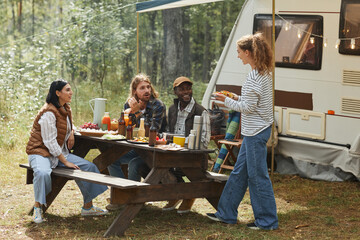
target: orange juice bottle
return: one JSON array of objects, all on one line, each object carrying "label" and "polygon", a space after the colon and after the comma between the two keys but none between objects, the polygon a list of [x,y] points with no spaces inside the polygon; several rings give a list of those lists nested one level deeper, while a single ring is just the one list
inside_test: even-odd
[{"label": "orange juice bottle", "polygon": [[102,119],[102,127],[101,125],[102,130],[106,130],[110,131],[111,129],[111,120],[109,114],[109,112],[105,112],[105,113]]},{"label": "orange juice bottle", "polygon": [[125,127],[126,126],[128,126],[129,118],[129,114],[124,114]]}]

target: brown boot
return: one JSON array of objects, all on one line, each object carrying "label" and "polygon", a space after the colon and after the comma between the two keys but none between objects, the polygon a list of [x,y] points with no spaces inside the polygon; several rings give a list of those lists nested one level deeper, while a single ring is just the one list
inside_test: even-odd
[{"label": "brown boot", "polygon": [[181,200],[172,200],[168,202],[167,205],[162,208],[163,211],[168,211],[173,210],[180,204]]},{"label": "brown boot", "polygon": [[177,211],[177,213],[182,214],[182,213],[186,213],[190,212],[191,208],[194,203],[195,199],[184,199],[182,203]]}]

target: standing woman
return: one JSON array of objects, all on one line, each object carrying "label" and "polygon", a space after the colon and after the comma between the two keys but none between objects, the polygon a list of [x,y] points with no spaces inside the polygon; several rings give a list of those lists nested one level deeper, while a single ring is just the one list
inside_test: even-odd
[{"label": "standing woman", "polygon": [[[51,176],[52,168],[61,167],[66,167],[86,171],[99,173],[98,168],[92,163],[82,158],[68,152],[74,145],[74,134],[70,104],[73,92],[69,84],[63,80],[57,80],[52,82],[47,96],[45,105],[41,108],[34,121],[26,151],[28,155],[29,163],[34,172],[34,176],[33,180],[35,200],[34,209],[34,222],[39,223],[43,222],[41,204],[46,205],[46,196],[51,190]],[[108,212],[92,205],[92,200],[100,194],[107,190],[106,186],[75,180],[80,189],[84,199],[84,204],[80,214],[84,216],[102,215]]]},{"label": "standing woman", "polygon": [[234,95],[233,99],[229,98],[222,94],[213,94],[217,100],[224,101],[225,106],[242,113],[241,122],[241,133],[243,136],[243,142],[234,167],[223,191],[218,204],[218,211],[214,214],[207,213],[209,218],[213,220],[231,224],[237,224],[238,207],[243,198],[248,186],[250,194],[251,203],[255,218],[255,222],[247,224],[248,228],[271,230],[278,228],[278,220],[275,199],[271,182],[269,177],[266,159],[267,153],[267,149],[266,145],[271,133],[271,127],[274,121],[272,103],[272,79],[271,74],[273,61],[271,48],[260,32],[255,34],[242,37],[237,42],[237,48],[238,56],[242,61],[244,65],[249,64],[252,70],[248,75],[245,82],[242,87],[241,96]]}]

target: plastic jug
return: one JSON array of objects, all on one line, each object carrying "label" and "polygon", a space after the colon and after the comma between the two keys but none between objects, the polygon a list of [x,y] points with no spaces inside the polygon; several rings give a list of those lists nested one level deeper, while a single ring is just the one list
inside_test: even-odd
[{"label": "plastic jug", "polygon": [[101,127],[101,122],[103,115],[104,117],[105,109],[105,104],[107,100],[108,99],[102,98],[94,98],[96,99],[91,99],[89,102],[91,108],[93,112],[93,122],[94,124],[98,124],[99,127]]}]

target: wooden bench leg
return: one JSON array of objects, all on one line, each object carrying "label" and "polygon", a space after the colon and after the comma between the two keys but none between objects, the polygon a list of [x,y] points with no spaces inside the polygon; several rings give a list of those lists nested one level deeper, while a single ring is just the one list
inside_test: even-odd
[{"label": "wooden bench leg", "polygon": [[123,236],[125,231],[129,226],[144,204],[142,203],[138,204],[129,204],[124,208],[113,222],[104,235],[104,237],[108,237],[113,235],[122,236]]},{"label": "wooden bench leg", "polygon": [[[50,206],[54,200],[60,192],[68,180],[67,178],[56,176],[52,176],[52,189],[50,193],[46,196],[46,205],[45,207],[43,204],[42,209],[45,214],[46,211]],[[33,214],[33,207],[32,207],[28,214],[31,215]]]}]

